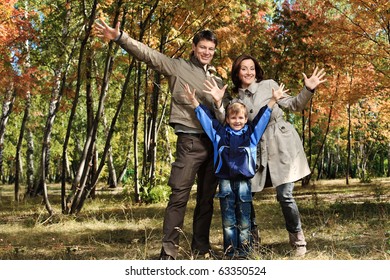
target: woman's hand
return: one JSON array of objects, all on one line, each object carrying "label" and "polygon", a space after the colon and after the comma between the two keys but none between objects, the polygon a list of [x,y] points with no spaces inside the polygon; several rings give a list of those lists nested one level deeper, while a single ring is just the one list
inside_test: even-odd
[{"label": "woman's hand", "polygon": [[117,23],[115,28],[112,28],[105,23],[106,22],[101,19],[100,18],[98,23],[97,21],[94,28],[96,32],[96,36],[100,38],[102,38],[110,40],[114,40],[116,38],[120,35],[120,22]]},{"label": "woman's hand", "polygon": [[318,67],[316,67],[311,77],[309,78],[308,79],[305,73],[302,73],[304,77],[304,81],[306,88],[308,88],[310,90],[314,90],[318,85],[327,81],[327,79],[323,79],[323,78],[326,74],[323,68],[322,69],[318,71]]},{"label": "woman's hand", "polygon": [[202,91],[209,94],[212,96],[216,107],[219,108],[222,104],[222,100],[225,93],[225,91],[228,85],[226,85],[220,89],[214,79],[210,80],[212,81],[206,80],[207,81],[203,84],[206,88],[207,89]]}]

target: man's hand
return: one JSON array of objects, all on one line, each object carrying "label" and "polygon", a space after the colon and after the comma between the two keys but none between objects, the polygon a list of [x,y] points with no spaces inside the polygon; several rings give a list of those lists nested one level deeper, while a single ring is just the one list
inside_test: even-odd
[{"label": "man's hand", "polygon": [[117,23],[115,28],[112,28],[105,23],[106,22],[101,19],[99,19],[99,22],[96,22],[94,28],[97,37],[110,40],[114,40],[116,38],[120,35],[120,22]]},{"label": "man's hand", "polygon": [[216,107],[219,108],[222,104],[222,100],[226,89],[228,85],[226,85],[222,88],[220,89],[214,79],[213,78],[211,83],[208,79],[204,84],[204,85],[206,88],[207,89],[202,91],[209,94],[212,96]]}]

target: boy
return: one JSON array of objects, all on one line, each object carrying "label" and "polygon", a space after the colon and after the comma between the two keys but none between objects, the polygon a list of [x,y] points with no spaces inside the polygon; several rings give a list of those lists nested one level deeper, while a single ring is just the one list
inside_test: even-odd
[{"label": "boy", "polygon": [[[273,97],[268,104],[262,108],[252,122],[248,122],[248,113],[245,105],[238,99],[233,99],[226,108],[226,125],[222,125],[210,112],[207,108],[199,103],[195,96],[195,88],[192,93],[190,87],[186,83],[185,88],[186,96],[195,109],[195,112],[203,128],[213,144],[214,152],[214,161],[215,173],[219,180],[219,192],[217,196],[220,200],[223,228],[224,250],[226,257],[232,257],[246,258],[251,250],[250,225],[250,218],[252,197],[250,183],[249,179],[253,177],[255,172],[257,145],[269,121],[274,104],[280,99],[287,90],[283,90],[284,86],[282,83],[278,90],[272,90]],[[215,82],[214,85],[208,84],[209,93],[213,90],[219,90]],[[226,87],[221,90],[225,91]]]}]

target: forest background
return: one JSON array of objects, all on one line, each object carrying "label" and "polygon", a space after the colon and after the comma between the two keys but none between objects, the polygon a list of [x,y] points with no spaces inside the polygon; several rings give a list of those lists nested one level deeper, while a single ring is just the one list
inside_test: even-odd
[{"label": "forest background", "polygon": [[[39,198],[43,200],[47,214],[38,216],[43,224],[51,220],[58,207],[60,214],[79,214],[85,205],[97,196],[96,189],[112,189],[127,197],[134,203],[141,204],[165,202],[169,195],[167,184],[171,164],[174,160],[176,137],[168,123],[170,95],[165,78],[134,59],[112,42],[105,42],[94,36],[93,27],[95,21],[100,18],[113,26],[120,20],[122,28],[133,37],[169,56],[188,58],[193,35],[204,28],[214,30],[220,42],[213,63],[226,82],[230,83],[230,70],[233,59],[244,52],[258,57],[267,77],[284,83],[294,96],[303,85],[302,72],[310,75],[316,66],[325,68],[328,81],[319,87],[306,109],[299,114],[285,112],[300,134],[313,173],[302,181],[303,186],[312,186],[323,179],[341,179],[345,186],[352,182],[369,183],[378,178],[390,177],[390,93],[390,3],[386,0],[317,1],[313,0],[291,1],[250,0],[244,1],[220,0],[216,1],[158,0],[143,1],[53,0],[6,0],[0,2],[0,101],[2,105],[0,124],[0,196],[12,191],[12,210],[23,202]],[[379,196],[388,190],[388,184],[385,189],[375,189]],[[389,208],[387,198],[385,210]]]}]

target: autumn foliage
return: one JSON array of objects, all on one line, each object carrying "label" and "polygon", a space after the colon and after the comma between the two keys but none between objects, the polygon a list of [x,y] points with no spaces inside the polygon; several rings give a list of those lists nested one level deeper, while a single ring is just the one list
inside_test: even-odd
[{"label": "autumn foliage", "polygon": [[[314,1],[187,1],[158,0],[152,1],[27,1],[5,0],[0,2],[0,101],[5,102],[6,92],[16,90],[15,105],[9,119],[9,125],[4,127],[4,142],[1,181],[12,182],[14,169],[12,160],[15,156],[15,143],[18,136],[27,93],[32,93],[30,127],[34,127],[34,135],[23,143],[21,159],[23,163],[40,161],[40,148],[35,148],[32,157],[27,158],[27,148],[34,144],[41,147],[50,109],[59,102],[58,110],[54,112],[50,142],[44,144],[51,149],[47,161],[40,164],[47,169],[47,177],[36,181],[58,181],[65,176],[70,185],[83,161],[83,148],[88,140],[88,132],[94,121],[99,122],[93,144],[95,157],[86,166],[93,166],[86,178],[92,178],[100,160],[104,167],[98,175],[101,182],[112,181],[115,169],[121,182],[132,186],[133,173],[139,171],[141,177],[135,180],[149,190],[157,185],[165,185],[174,149],[175,136],[168,124],[169,94],[165,77],[158,77],[142,63],[138,64],[112,42],[103,42],[88,32],[91,22],[100,18],[112,25],[119,20],[122,28],[133,37],[170,56],[189,58],[193,33],[205,28],[214,30],[220,40],[214,62],[221,76],[229,83],[231,62],[241,53],[248,53],[259,58],[266,77],[285,83],[294,96],[302,86],[302,73],[311,74],[316,66],[325,68],[328,82],[319,87],[306,110],[300,114],[287,113],[287,117],[297,128],[302,137],[313,175],[310,179],[356,177],[365,180],[378,176],[389,176],[390,144],[389,124],[390,120],[390,6],[388,0]],[[63,149],[66,132],[70,133],[69,146]],[[71,108],[75,108],[74,120],[68,124]],[[106,158],[99,158],[106,146],[110,148]],[[66,162],[69,174],[63,174],[61,167]],[[99,105],[105,107],[101,115],[97,114]],[[114,124],[110,123],[116,113],[118,117]],[[110,129],[113,137],[106,138]]]}]

